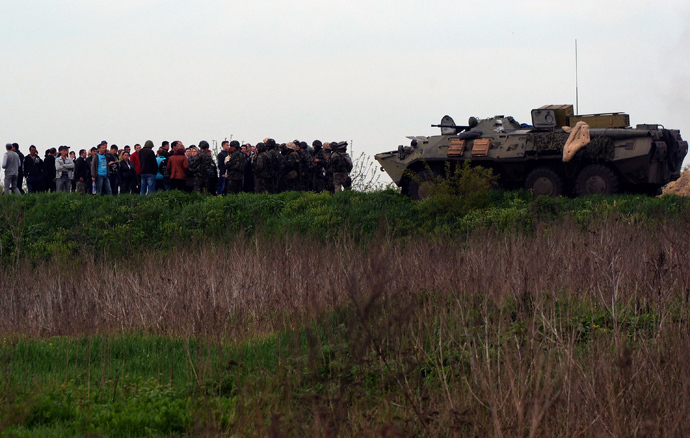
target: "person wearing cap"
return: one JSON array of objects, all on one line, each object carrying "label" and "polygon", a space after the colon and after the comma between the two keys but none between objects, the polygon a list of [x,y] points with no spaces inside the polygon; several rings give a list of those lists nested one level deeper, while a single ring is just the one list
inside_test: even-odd
[{"label": "person wearing cap", "polygon": [[347,181],[353,166],[352,160],[346,151],[347,142],[342,141],[337,144],[330,160],[330,165],[333,178],[334,192],[336,193],[345,189],[350,189],[347,186]]},{"label": "person wearing cap", "polygon": [[56,191],[69,193],[71,192],[72,182],[74,171],[74,161],[69,156],[69,147],[63,145],[58,148],[59,156],[55,161]]},{"label": "person wearing cap", "polygon": [[264,142],[266,144],[267,154],[269,159],[270,175],[271,181],[268,187],[270,193],[279,193],[283,191],[283,185],[285,165],[285,159],[279,150],[275,140],[271,138],[267,138]]},{"label": "person wearing cap", "polygon": [[21,194],[18,185],[19,168],[21,167],[21,162],[17,153],[14,151],[11,143],[6,143],[6,152],[3,158],[2,167],[5,171],[4,186],[4,193],[7,194],[12,193]]},{"label": "person wearing cap", "polygon": [[209,149],[209,145],[207,141],[201,141],[199,144],[200,152],[192,162],[190,162],[190,168],[193,178],[193,190],[197,193],[201,193],[208,190],[210,178],[211,169],[213,165],[213,161]]},{"label": "person wearing cap", "polygon": [[141,169],[141,184],[140,195],[150,194],[155,192],[155,180],[158,169],[158,164],[156,160],[156,156],[153,150],[153,143],[151,140],[147,140],[143,148],[139,152],[139,157]]},{"label": "person wearing cap", "polygon": [[314,176],[314,162],[313,157],[309,151],[308,146],[306,142],[300,142],[298,152],[300,156],[300,162],[301,172],[300,176],[301,190],[310,191],[314,191],[313,180]]},{"label": "person wearing cap", "polygon": [[326,170],[327,161],[325,152],[321,140],[314,140],[312,144],[314,150],[313,163],[314,161],[313,183],[313,187],[315,192],[319,193],[324,191],[326,186],[325,181]]}]

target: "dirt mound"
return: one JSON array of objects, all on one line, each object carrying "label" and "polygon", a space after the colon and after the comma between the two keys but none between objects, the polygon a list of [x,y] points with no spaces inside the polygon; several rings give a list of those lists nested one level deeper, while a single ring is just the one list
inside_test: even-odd
[{"label": "dirt mound", "polygon": [[663,190],[663,194],[675,194],[681,196],[690,196],[690,170],[684,170],[681,174],[679,179],[668,184]]}]

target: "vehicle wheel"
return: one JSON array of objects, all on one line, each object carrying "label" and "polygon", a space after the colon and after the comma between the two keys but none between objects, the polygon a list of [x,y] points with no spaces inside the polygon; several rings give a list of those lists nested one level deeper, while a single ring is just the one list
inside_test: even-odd
[{"label": "vehicle wheel", "polygon": [[430,196],[430,190],[432,185],[432,181],[435,175],[428,170],[423,170],[416,173],[407,183],[407,195],[414,200],[423,200]]},{"label": "vehicle wheel", "polygon": [[577,176],[575,188],[578,196],[584,196],[597,194],[600,195],[608,195],[617,193],[619,189],[619,179],[617,175],[612,169],[605,165],[601,164],[592,164],[585,167]]},{"label": "vehicle wheel", "polygon": [[540,196],[546,196],[557,197],[563,193],[563,182],[560,176],[550,168],[542,167],[541,168],[537,168],[528,174],[525,183],[525,188],[528,190],[532,190],[535,195]]}]

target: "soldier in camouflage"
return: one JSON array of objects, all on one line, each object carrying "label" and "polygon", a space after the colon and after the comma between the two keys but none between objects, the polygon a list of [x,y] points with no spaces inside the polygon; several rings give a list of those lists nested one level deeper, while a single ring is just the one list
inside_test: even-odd
[{"label": "soldier in camouflage", "polygon": [[194,192],[201,193],[208,190],[211,171],[214,164],[209,149],[209,145],[207,141],[200,141],[199,146],[201,151],[194,161],[190,162],[190,170],[191,170],[194,182]]},{"label": "soldier in camouflage", "polygon": [[339,142],[336,146],[334,151],[330,159],[330,166],[333,177],[334,192],[336,193],[344,189],[349,189],[347,184],[350,173],[353,167],[352,161],[346,150],[347,146],[347,142]]},{"label": "soldier in camouflage", "polygon": [[328,164],[326,154],[322,146],[322,142],[319,140],[314,140],[312,144],[314,151],[314,167],[313,184],[314,190],[318,193],[323,192],[326,188],[326,168]]},{"label": "soldier in camouflage", "polygon": [[266,144],[267,154],[269,161],[269,173],[270,183],[268,188],[269,192],[274,194],[280,192],[281,181],[284,168],[284,159],[281,155],[275,140],[271,138],[267,138],[264,142]]},{"label": "soldier in camouflage", "polygon": [[299,153],[299,145],[294,143],[287,144],[287,148],[291,150],[287,156],[286,163],[287,190],[292,191],[299,191],[301,187],[301,157]]},{"label": "soldier in camouflage", "polygon": [[271,189],[273,182],[271,163],[271,158],[267,150],[267,146],[261,142],[256,145],[258,153],[255,158],[254,163],[254,172],[256,179],[255,193],[269,193]]},{"label": "soldier in camouflage", "polygon": [[240,148],[240,143],[234,140],[230,142],[228,150],[230,154],[226,161],[226,182],[228,185],[228,190],[230,193],[237,194],[241,192],[244,175],[246,159]]},{"label": "soldier in camouflage", "polygon": [[326,190],[330,193],[334,193],[333,178],[330,159],[331,159],[333,151],[332,146],[336,144],[335,142],[326,142],[323,146],[324,154],[326,158],[325,171],[325,178]]},{"label": "soldier in camouflage", "polygon": [[314,163],[313,158],[311,154],[308,150],[308,146],[306,142],[300,142],[299,145],[300,149],[299,152],[300,156],[301,178],[301,190],[310,191],[314,191],[313,182],[314,167]]}]

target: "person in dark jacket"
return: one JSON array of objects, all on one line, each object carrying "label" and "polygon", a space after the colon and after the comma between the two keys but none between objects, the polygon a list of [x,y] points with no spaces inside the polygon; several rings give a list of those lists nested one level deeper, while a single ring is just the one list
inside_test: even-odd
[{"label": "person in dark jacket", "polygon": [[95,185],[92,180],[91,167],[94,156],[98,153],[98,147],[92,147],[89,152],[85,160],[87,168],[87,177],[85,181],[87,182],[86,186],[86,194],[95,194],[95,190],[93,190]]},{"label": "person in dark jacket", "polygon": [[43,161],[43,169],[42,173],[43,179],[43,187],[45,191],[49,191],[56,192],[55,171],[55,158],[57,151],[54,147],[46,151],[45,157]]},{"label": "person in dark jacket", "polygon": [[155,180],[158,169],[158,164],[156,160],[156,155],[153,149],[153,143],[151,140],[147,140],[143,148],[139,152],[141,183],[140,195],[144,195],[148,193],[155,193]]},{"label": "person in dark jacket", "polygon": [[89,182],[88,169],[88,165],[86,161],[86,150],[82,149],[79,152],[79,157],[75,161],[74,175],[74,179],[76,183],[76,192],[82,195],[86,194],[87,189],[87,185]]},{"label": "person in dark jacket", "polygon": [[130,159],[130,154],[127,152],[123,152],[122,159],[119,163],[118,176],[120,187],[120,194],[131,194],[133,186],[136,176],[136,171],[133,163]]},{"label": "person in dark jacket", "polygon": [[103,142],[98,146],[98,153],[93,156],[91,166],[92,181],[96,186],[96,193],[101,194],[112,195],[112,192],[110,182],[108,178],[108,174],[110,171],[110,166],[107,164],[112,161],[112,158],[107,151],[107,143]]},{"label": "person in dark jacket", "polygon": [[225,161],[228,156],[229,141],[225,140],[221,144],[222,150],[217,156],[219,179],[218,186],[217,195],[225,195],[226,187],[226,174]]},{"label": "person in dark jacket", "polygon": [[234,141],[230,143],[229,151],[230,155],[226,161],[226,168],[228,191],[233,194],[237,194],[241,192],[244,175],[246,158],[239,146],[239,142]]},{"label": "person in dark jacket", "polygon": [[24,165],[24,173],[26,180],[29,193],[34,193],[41,192],[43,187],[43,160],[39,157],[35,146],[31,145],[29,149],[30,154],[26,156],[23,163]]}]

